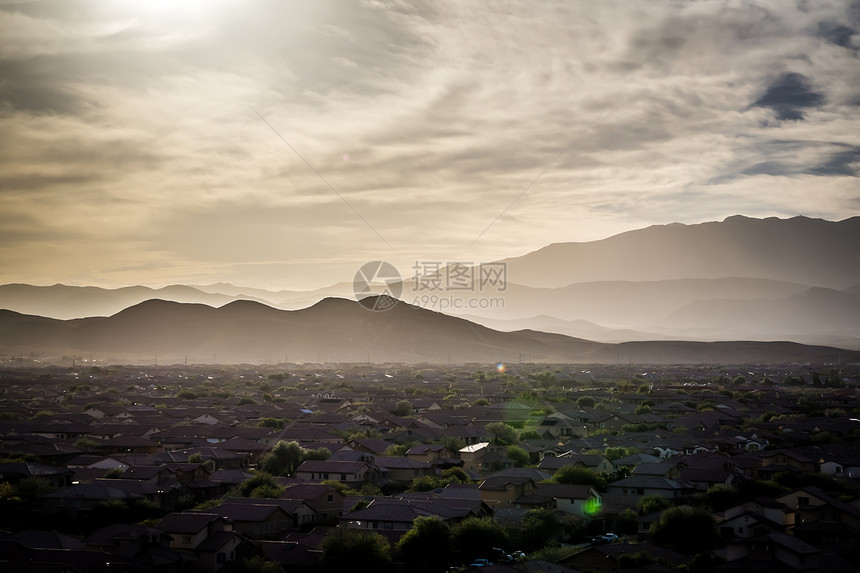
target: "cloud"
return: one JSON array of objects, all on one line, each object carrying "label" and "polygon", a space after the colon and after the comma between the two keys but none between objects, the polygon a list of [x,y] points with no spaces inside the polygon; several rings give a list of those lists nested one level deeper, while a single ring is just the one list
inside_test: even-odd
[{"label": "cloud", "polygon": [[834,22],[820,22],[818,28],[819,35],[835,45],[854,50],[859,49],[852,44],[853,38],[857,33],[856,29]]},{"label": "cloud", "polygon": [[784,74],[769,84],[764,94],[754,102],[754,106],[769,108],[776,112],[777,118],[781,120],[800,120],[805,118],[805,109],[821,107],[825,100],[824,95],[814,90],[809,79],[801,74],[792,72]]},{"label": "cloud", "polygon": [[[0,5],[0,210],[29,222],[8,232],[16,252],[0,251],[0,282],[65,274],[133,280],[127,253],[140,253],[140,282],[229,277],[241,283],[243,269],[253,269],[254,282],[286,287],[318,266],[327,281],[338,266],[349,276],[366,259],[395,259],[406,268],[417,258],[499,259],[565,240],[591,240],[647,224],[721,219],[733,214],[794,214],[800,204],[830,219],[858,213],[849,182],[856,174],[859,121],[851,102],[860,97],[860,70],[852,49],[859,23],[844,3],[566,3],[475,5],[466,3],[213,1],[187,4],[85,1]],[[387,247],[255,113],[262,115],[393,247]],[[44,249],[37,236],[60,237],[64,248]],[[498,216],[498,220],[470,251],[465,248]]]},{"label": "cloud", "polygon": [[853,147],[852,149],[841,151],[834,153],[825,161],[806,170],[806,173],[822,176],[842,175],[843,176],[856,177],[860,172],[860,147]]}]

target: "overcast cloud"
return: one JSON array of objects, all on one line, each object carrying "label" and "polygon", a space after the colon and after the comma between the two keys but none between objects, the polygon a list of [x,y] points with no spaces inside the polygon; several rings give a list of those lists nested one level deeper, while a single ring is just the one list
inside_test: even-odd
[{"label": "overcast cloud", "polygon": [[803,215],[838,220],[860,214],[860,2],[833,1],[493,2],[290,2],[270,0],[0,2],[0,281],[103,285],[228,282],[270,288],[305,288],[349,279],[363,261],[391,260],[404,272],[419,261],[480,261],[519,255],[554,242],[592,240],[651,224],[720,220],[735,213],[758,217]]}]

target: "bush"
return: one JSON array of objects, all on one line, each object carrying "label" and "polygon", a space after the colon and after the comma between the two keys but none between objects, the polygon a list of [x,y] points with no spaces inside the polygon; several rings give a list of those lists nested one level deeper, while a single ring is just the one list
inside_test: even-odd
[{"label": "bush", "polygon": [[531,462],[528,452],[519,446],[513,445],[507,447],[506,456],[514,461],[515,467],[522,467],[527,465]]},{"label": "bush", "polygon": [[645,495],[638,500],[637,509],[640,515],[646,515],[669,508],[671,505],[667,499],[659,495]]},{"label": "bush", "polygon": [[343,571],[365,571],[382,572],[391,570],[392,566],[390,542],[380,534],[374,532],[344,528],[338,528],[324,539],[320,545],[322,552],[321,562],[325,570],[339,573]]},{"label": "bush", "polygon": [[278,498],[283,492],[285,488],[281,487],[273,476],[264,472],[258,472],[257,474],[236,486],[236,490],[240,497],[265,497]]},{"label": "bush", "polygon": [[714,548],[719,538],[715,518],[706,511],[685,506],[666,509],[659,520],[650,527],[654,543],[673,549],[686,554],[692,554],[710,550]]},{"label": "bush", "polygon": [[518,532],[522,548],[526,551],[531,552],[547,546],[554,546],[562,539],[564,532],[563,524],[557,515],[551,510],[542,508],[530,510],[526,512],[520,522],[520,528]]},{"label": "bush", "polygon": [[459,523],[452,528],[453,545],[456,553],[462,561],[470,561],[475,558],[487,556],[493,547],[505,548],[508,544],[508,538],[504,529],[491,518],[481,518],[471,517]]},{"label": "bush", "polygon": [[601,490],[605,489],[606,482],[605,478],[586,468],[579,467],[572,465],[567,465],[559,468],[553,476],[552,480],[557,483],[566,484],[589,485]]},{"label": "bush", "polygon": [[420,516],[413,521],[413,527],[397,542],[397,548],[401,551],[408,566],[412,570],[432,572],[444,570],[452,555],[452,532],[450,526],[437,517]]}]

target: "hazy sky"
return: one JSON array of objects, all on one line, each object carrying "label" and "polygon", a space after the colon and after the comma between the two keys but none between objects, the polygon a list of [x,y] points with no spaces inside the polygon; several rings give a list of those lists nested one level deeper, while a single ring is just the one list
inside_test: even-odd
[{"label": "hazy sky", "polygon": [[268,288],[306,288],[350,279],[361,264],[374,259],[393,261],[405,274],[415,261],[483,261],[522,254],[553,242],[593,240],[656,223],[716,221],[737,213],[756,217],[805,215],[837,220],[860,213],[860,2],[843,0],[482,2],[151,0],[0,2],[0,281],[101,285],[231,282]]}]

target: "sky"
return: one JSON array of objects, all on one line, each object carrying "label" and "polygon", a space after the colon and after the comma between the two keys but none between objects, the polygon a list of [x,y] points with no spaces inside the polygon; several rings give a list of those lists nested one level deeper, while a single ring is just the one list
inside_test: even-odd
[{"label": "sky", "polygon": [[391,261],[405,276],[416,263],[489,261],[524,254],[551,243],[596,240],[647,225],[721,220],[736,213],[754,217],[807,215],[837,221],[860,213],[860,2],[847,0],[474,2],[215,0],[68,0],[23,2],[0,0],[0,283],[63,284],[104,286],[230,283],[269,289],[307,289],[349,280],[366,261]]}]

